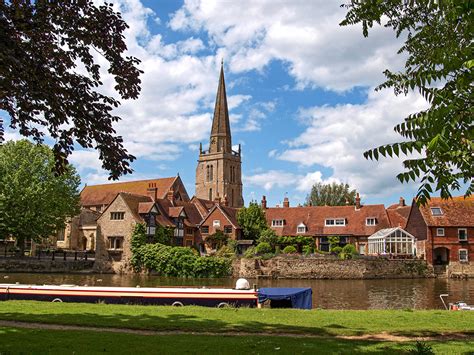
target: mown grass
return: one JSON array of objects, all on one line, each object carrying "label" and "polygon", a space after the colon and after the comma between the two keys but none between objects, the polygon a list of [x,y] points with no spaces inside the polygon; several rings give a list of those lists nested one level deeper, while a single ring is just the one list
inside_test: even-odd
[{"label": "mown grass", "polygon": [[[152,336],[132,334],[120,334],[86,331],[37,330],[7,327],[0,327],[0,354],[102,354],[106,353],[119,354],[273,354],[403,354],[409,354],[414,348],[414,342],[406,342],[402,343],[348,340],[343,340],[335,338],[307,338],[264,336],[221,336],[183,335]],[[470,354],[474,348],[474,341],[452,341],[450,342],[427,342],[436,354]]]},{"label": "mown grass", "polygon": [[56,303],[25,301],[8,301],[0,303],[0,319],[58,324],[137,329],[159,330],[163,331],[175,330],[195,332],[213,332],[217,333],[239,331],[261,333],[276,333],[309,334],[324,336],[374,334],[384,332],[396,335],[415,336],[435,336],[441,334],[454,333],[474,336],[474,312],[423,311],[383,310],[366,310],[362,311],[346,310],[313,310],[309,311],[288,309],[260,309],[238,308],[220,309],[200,307],[176,307],[74,303]]}]

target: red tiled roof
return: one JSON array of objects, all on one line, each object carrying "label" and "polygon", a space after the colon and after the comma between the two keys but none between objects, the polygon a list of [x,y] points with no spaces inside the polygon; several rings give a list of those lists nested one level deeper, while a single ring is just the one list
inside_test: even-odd
[{"label": "red tiled roof", "polygon": [[205,217],[214,206],[216,202],[212,201],[198,198],[194,195],[192,199],[191,198],[191,203],[193,203],[197,209],[201,216],[201,219]]},{"label": "red tiled roof", "polygon": [[183,207],[187,216],[187,220],[191,223],[187,224],[190,225],[196,226],[201,222],[202,218],[200,212],[199,212],[197,207],[194,203],[190,202],[176,201],[176,205],[181,206]]},{"label": "red tiled roof", "polygon": [[152,202],[151,198],[147,196],[142,195],[138,195],[129,193],[121,192],[119,195],[123,198],[124,202],[125,202],[136,219],[142,221],[142,219],[139,215],[139,207],[140,203],[149,202],[153,203]]},{"label": "red tiled roof", "polygon": [[[282,236],[303,235],[311,236],[318,235],[342,235],[369,236],[380,229],[390,227],[390,223],[387,214],[383,205],[364,205],[357,211],[354,206],[315,206],[301,207],[279,208],[267,208],[265,214],[268,225],[271,226],[272,220],[285,220],[285,225],[282,227],[276,227],[272,228],[277,234]],[[345,226],[325,226],[325,220],[331,218],[343,218],[347,221]],[[304,223],[308,229],[306,233],[297,234],[297,227],[300,223]],[[366,218],[376,218],[378,223],[374,226],[366,226]]]},{"label": "red tiled roof", "polygon": [[154,202],[140,202],[138,206],[138,213],[141,214],[145,214],[149,213],[153,206],[154,206]]},{"label": "red tiled roof", "polygon": [[216,209],[220,209],[224,215],[236,229],[240,229],[240,227],[237,220],[237,214],[239,210],[239,208],[227,207],[228,206],[219,205],[217,202],[212,209],[209,212],[206,217],[202,219],[201,224],[205,223],[205,222],[213,213]]},{"label": "red tiled roof", "polygon": [[167,193],[171,188],[176,178],[177,177],[170,177],[166,178],[154,179],[104,184],[87,186],[81,191],[81,206],[109,205],[120,192],[126,192],[139,195],[147,195],[147,190],[151,184],[156,184],[154,185],[157,189],[157,198],[165,198]]},{"label": "red tiled roof", "polygon": [[389,206],[391,207],[387,208],[387,212],[390,222],[391,227],[398,227],[405,228],[410,213],[411,207],[412,206],[405,206],[401,207],[397,204],[398,205],[392,205],[396,207]]},{"label": "red tiled roof", "polygon": [[[446,200],[439,198],[433,197],[428,201],[427,205],[418,207],[425,221],[428,226],[438,226],[447,227],[451,226],[456,227],[474,227],[474,197],[469,197],[465,199],[462,197],[453,197],[452,199]],[[431,210],[434,207],[440,207],[442,211],[442,216],[433,216]]]},{"label": "red tiled roof", "polygon": [[182,205],[181,207],[171,207],[168,209],[168,213],[169,217],[175,218],[179,217],[179,216],[183,210],[183,209]]}]

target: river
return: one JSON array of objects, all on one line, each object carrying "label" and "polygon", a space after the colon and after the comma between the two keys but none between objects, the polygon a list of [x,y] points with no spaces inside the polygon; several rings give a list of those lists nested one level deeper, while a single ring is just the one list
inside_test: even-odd
[{"label": "river", "polygon": [[[452,302],[462,300],[469,304],[474,304],[474,279],[466,280],[431,279],[401,279],[379,280],[291,280],[287,279],[275,280],[248,280],[252,284],[256,284],[260,287],[311,287],[313,291],[313,307],[327,309],[439,309],[443,307],[438,295],[445,293],[449,294],[448,300]],[[139,286],[143,287],[174,286],[203,286],[234,287],[236,279],[197,279],[167,278],[155,276],[102,274],[44,274],[22,273],[0,273],[0,282],[6,283],[41,284],[70,284],[96,286]]]}]

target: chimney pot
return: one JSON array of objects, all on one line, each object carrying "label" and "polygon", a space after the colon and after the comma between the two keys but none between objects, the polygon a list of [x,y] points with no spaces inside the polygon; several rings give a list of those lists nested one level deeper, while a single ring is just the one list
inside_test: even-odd
[{"label": "chimney pot", "polygon": [[267,209],[267,203],[266,196],[264,195],[262,196],[261,205],[262,209]]},{"label": "chimney pot", "polygon": [[403,207],[407,204],[405,204],[405,199],[402,197],[400,197],[399,202],[399,207]]},{"label": "chimney pot", "polygon": [[361,208],[360,197],[359,193],[357,193],[356,196],[355,203],[355,207],[356,209],[360,209]]},{"label": "chimney pot", "polygon": [[289,200],[288,197],[285,197],[283,203],[283,207],[285,208],[289,208],[290,206]]}]

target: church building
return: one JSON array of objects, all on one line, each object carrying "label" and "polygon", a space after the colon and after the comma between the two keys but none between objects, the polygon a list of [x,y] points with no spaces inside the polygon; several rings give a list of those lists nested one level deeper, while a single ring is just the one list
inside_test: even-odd
[{"label": "church building", "polygon": [[241,164],[241,147],[239,143],[238,151],[233,151],[226,93],[223,66],[222,64],[220,74],[209,145],[209,150],[203,150],[201,143],[200,151],[196,173],[196,187],[195,194],[197,198],[213,201],[224,199],[229,207],[239,208],[244,206],[242,191]]}]

